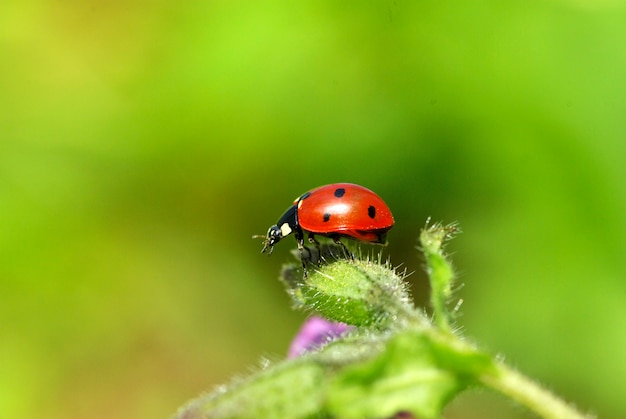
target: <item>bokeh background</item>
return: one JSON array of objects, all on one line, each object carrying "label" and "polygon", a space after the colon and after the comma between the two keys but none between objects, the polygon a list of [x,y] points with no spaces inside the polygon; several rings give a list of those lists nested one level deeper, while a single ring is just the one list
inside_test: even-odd
[{"label": "bokeh background", "polygon": [[[428,290],[414,243],[426,219],[460,223],[464,233],[448,245],[460,274],[463,333],[584,409],[608,418],[625,417],[626,234],[626,7],[618,0],[481,1],[459,2],[386,0],[366,2],[218,2],[9,0],[0,3],[0,418],[165,418],[192,397],[256,368],[262,358],[281,359],[305,315],[293,311],[277,277],[296,242],[286,239],[269,259],[259,254],[261,243],[250,235],[264,233],[296,196],[313,187],[339,181],[359,182],[380,194],[393,210],[397,223],[384,254],[409,271],[416,302],[426,304]],[[457,398],[445,413],[447,418],[528,417],[523,411],[489,392],[476,390]]]}]

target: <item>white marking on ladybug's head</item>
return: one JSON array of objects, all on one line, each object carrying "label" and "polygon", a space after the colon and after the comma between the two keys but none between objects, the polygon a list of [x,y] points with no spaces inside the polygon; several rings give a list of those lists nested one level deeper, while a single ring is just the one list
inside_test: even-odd
[{"label": "white marking on ladybug's head", "polygon": [[280,230],[282,234],[282,237],[284,237],[292,233],[292,230],[288,223],[284,223],[280,226]]}]

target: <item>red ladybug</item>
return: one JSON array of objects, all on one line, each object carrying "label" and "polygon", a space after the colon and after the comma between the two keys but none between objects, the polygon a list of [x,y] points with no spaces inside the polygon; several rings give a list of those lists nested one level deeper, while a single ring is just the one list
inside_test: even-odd
[{"label": "red ladybug", "polygon": [[365,242],[381,244],[385,243],[386,233],[394,224],[394,219],[388,206],[378,195],[363,186],[347,183],[337,183],[319,187],[304,194],[297,198],[285,212],[275,225],[271,226],[268,230],[262,251],[272,253],[274,245],[283,238],[294,233],[301,256],[303,256],[304,242],[304,232],[308,233],[309,241],[317,244],[314,235],[326,236],[345,247],[339,238],[345,237]]}]

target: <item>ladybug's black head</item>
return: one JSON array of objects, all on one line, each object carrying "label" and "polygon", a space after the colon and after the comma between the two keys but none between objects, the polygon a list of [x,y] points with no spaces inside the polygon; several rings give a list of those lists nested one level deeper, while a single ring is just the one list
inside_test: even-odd
[{"label": "ladybug's black head", "polygon": [[283,238],[283,234],[281,230],[277,225],[272,225],[268,230],[262,251],[262,253],[268,252],[270,255],[273,251],[273,246],[277,243]]}]

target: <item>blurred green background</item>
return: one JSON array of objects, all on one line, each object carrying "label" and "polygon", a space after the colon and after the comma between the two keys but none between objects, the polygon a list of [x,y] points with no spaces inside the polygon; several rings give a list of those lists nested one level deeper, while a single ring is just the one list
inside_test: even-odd
[{"label": "blurred green background", "polygon": [[[447,2],[435,1],[307,2],[19,1],[0,4],[0,418],[167,418],[186,400],[255,368],[261,358],[281,359],[305,315],[292,311],[277,275],[296,243],[291,238],[280,244],[270,259],[259,254],[262,243],[249,237],[267,231],[297,195],[313,187],[342,180],[363,184],[380,194],[394,211],[396,225],[385,253],[410,271],[416,301],[425,305],[428,290],[414,243],[428,216],[444,222],[458,221],[465,232],[449,245],[464,286],[460,291],[463,333],[584,409],[608,418],[625,417],[626,221],[626,7],[619,0],[564,0],[541,2]],[[505,400],[480,390],[459,397],[445,413],[448,418],[528,416]]]}]

